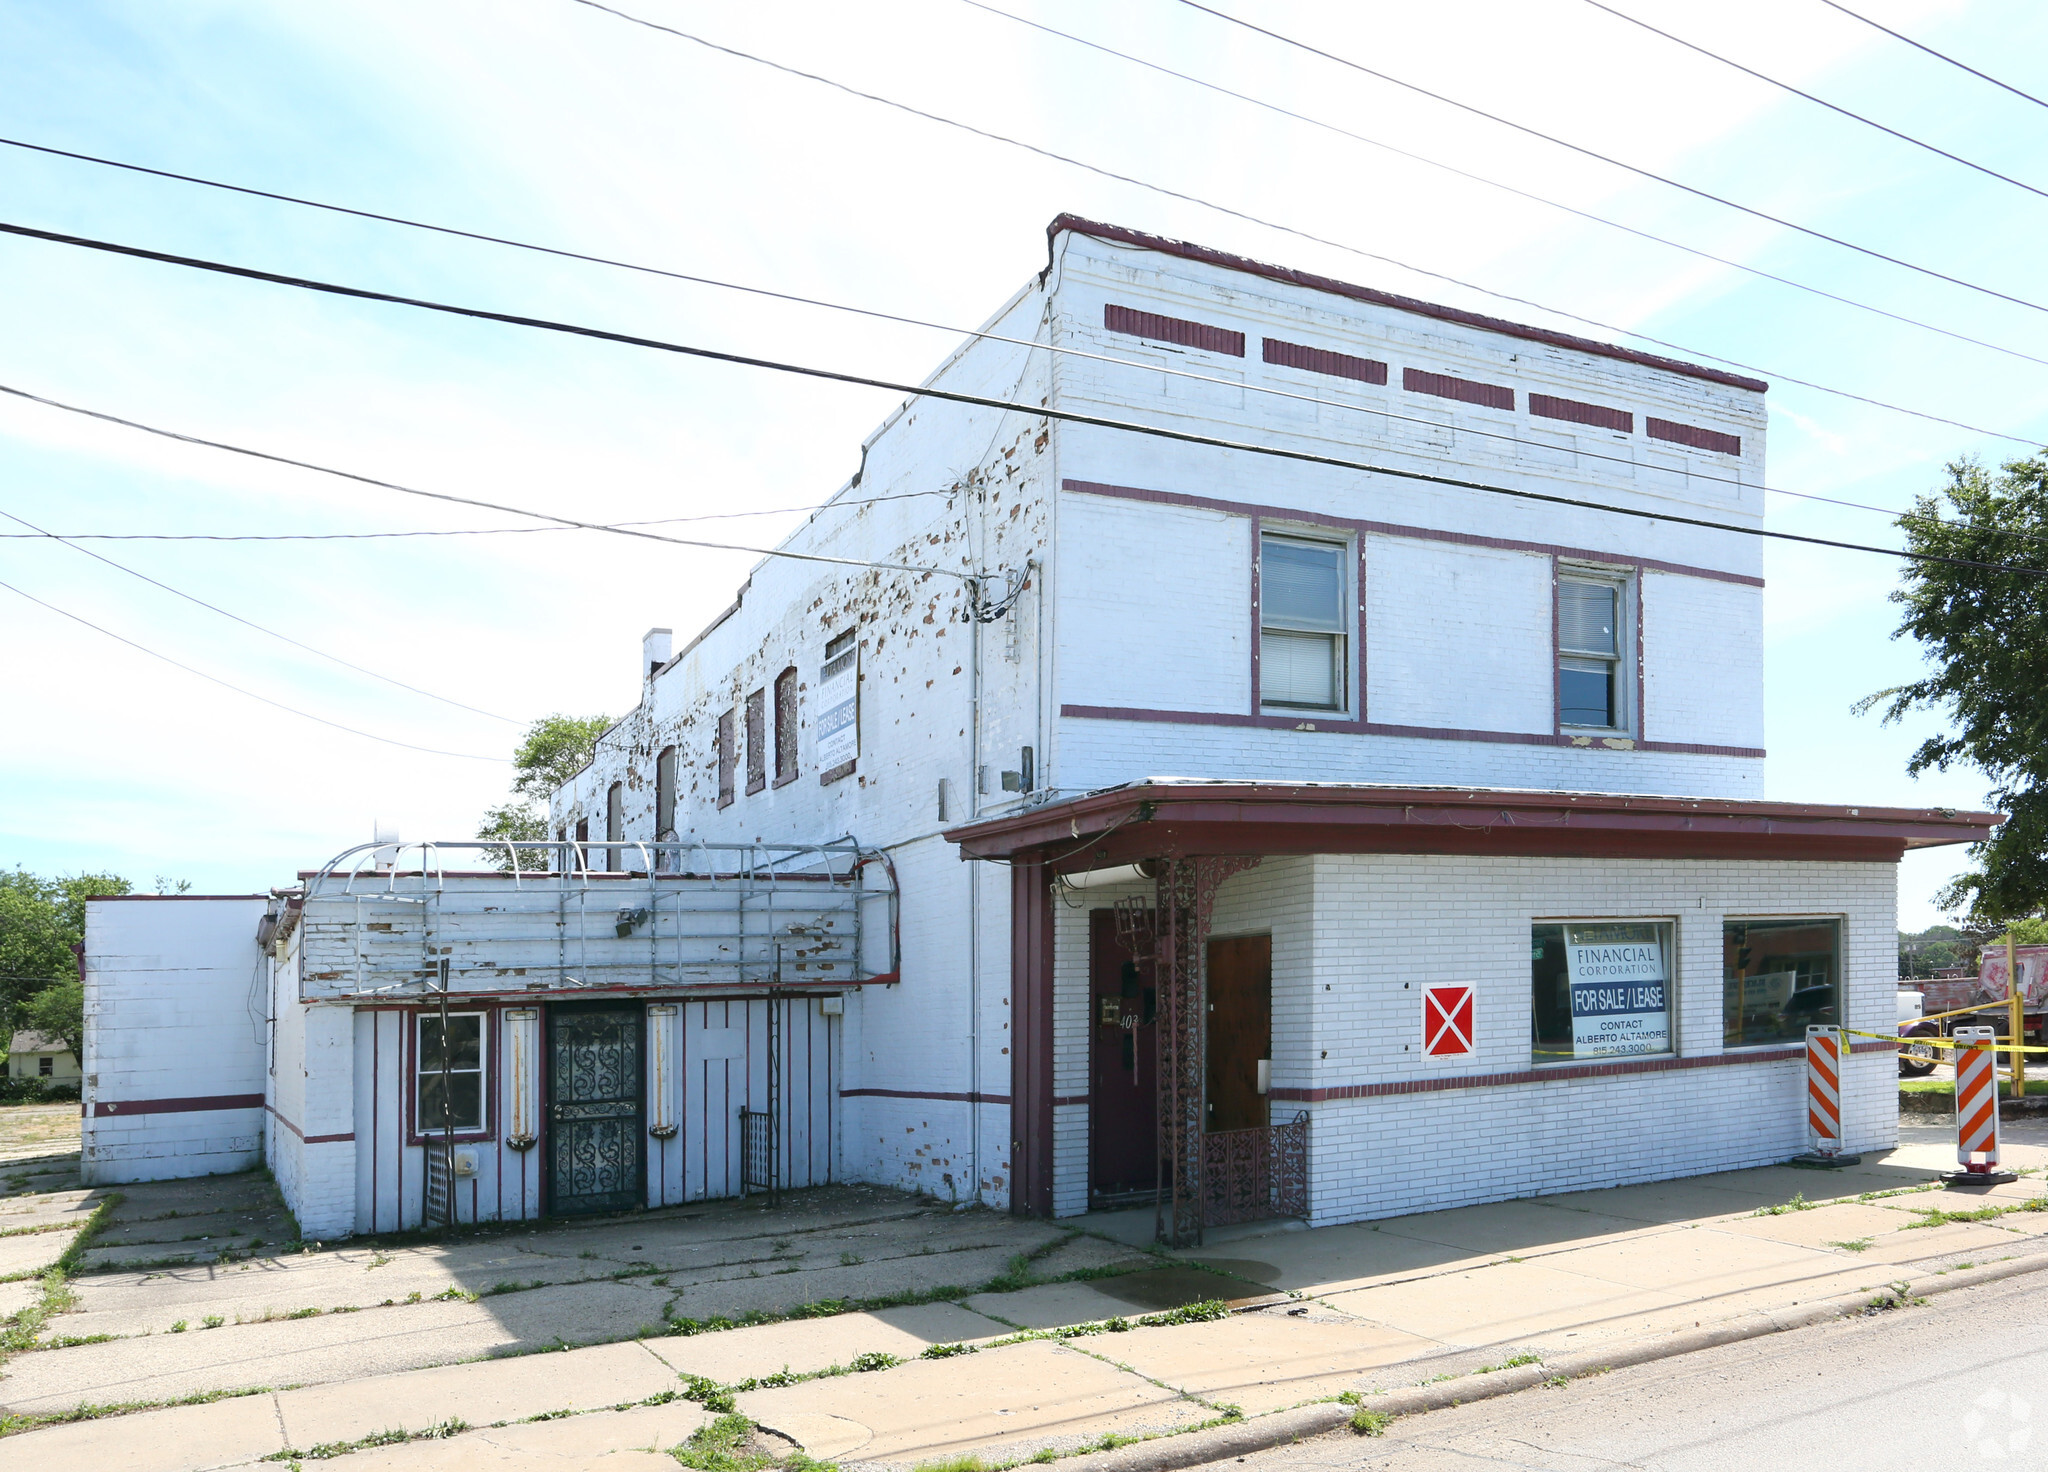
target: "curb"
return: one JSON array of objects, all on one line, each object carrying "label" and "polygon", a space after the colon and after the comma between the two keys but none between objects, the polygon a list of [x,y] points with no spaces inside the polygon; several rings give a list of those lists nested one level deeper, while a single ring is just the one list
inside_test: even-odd
[{"label": "curb", "polygon": [[[1365,1408],[1399,1417],[1495,1398],[1535,1387],[1559,1375],[1569,1379],[1656,1361],[1859,1315],[1871,1307],[1870,1293],[1827,1299],[1778,1313],[1761,1313],[1727,1324],[1619,1346],[1610,1352],[1581,1354],[1545,1363],[1365,1397],[1360,1403]],[[1205,1431],[1160,1439],[1086,1457],[1078,1463],[1089,1472],[1168,1472],[1236,1458],[1337,1431],[1348,1425],[1353,1406],[1321,1402]],[[1922,1284],[1907,1280],[1916,1297],[1944,1293],[2048,1269],[2048,1251],[2002,1263],[1935,1275]]]}]

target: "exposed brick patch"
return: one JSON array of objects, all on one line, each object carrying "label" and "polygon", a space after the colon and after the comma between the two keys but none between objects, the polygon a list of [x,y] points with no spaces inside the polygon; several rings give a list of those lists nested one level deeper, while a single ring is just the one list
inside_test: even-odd
[{"label": "exposed brick patch", "polygon": [[1632,412],[1532,392],[1529,396],[1529,409],[1533,416],[1542,417],[1632,433],[1634,428],[1634,416]]},{"label": "exposed brick patch", "polygon": [[1648,416],[1646,420],[1646,432],[1652,438],[1678,443],[1693,448],[1734,456],[1741,454],[1741,438],[1737,436]]},{"label": "exposed brick patch", "polygon": [[1514,391],[1508,387],[1481,383],[1412,368],[1404,368],[1402,385],[1405,390],[1509,411],[1514,408]]},{"label": "exposed brick patch", "polygon": [[1237,357],[1245,356],[1246,338],[1244,332],[1225,329],[1202,323],[1145,312],[1114,304],[1106,304],[1103,325],[1111,331]]},{"label": "exposed brick patch", "polygon": [[1387,385],[1389,370],[1387,363],[1265,337],[1262,344],[1262,355],[1265,362],[1376,385]]}]

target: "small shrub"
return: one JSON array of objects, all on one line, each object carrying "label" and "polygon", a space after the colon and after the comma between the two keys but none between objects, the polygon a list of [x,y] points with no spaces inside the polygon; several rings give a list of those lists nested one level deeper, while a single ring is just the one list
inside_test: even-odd
[{"label": "small shrub", "polygon": [[1351,1430],[1360,1435],[1374,1437],[1382,1436],[1393,1418],[1388,1414],[1360,1407],[1353,1412],[1348,1423]]}]

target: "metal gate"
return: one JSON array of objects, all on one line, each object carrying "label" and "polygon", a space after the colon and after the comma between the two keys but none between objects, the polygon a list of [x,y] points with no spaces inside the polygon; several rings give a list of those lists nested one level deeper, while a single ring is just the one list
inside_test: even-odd
[{"label": "metal gate", "polygon": [[550,1008],[549,1209],[558,1215],[628,1210],[646,1200],[642,1006],[595,1003],[557,1005]]}]

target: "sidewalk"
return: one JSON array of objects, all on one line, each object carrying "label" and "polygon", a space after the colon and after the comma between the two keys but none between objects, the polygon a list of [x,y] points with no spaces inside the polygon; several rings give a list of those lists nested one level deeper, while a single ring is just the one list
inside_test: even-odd
[{"label": "sidewalk", "polygon": [[[762,1455],[901,1466],[973,1453],[990,1466],[1260,1416],[1354,1391],[1361,1396],[1553,1357],[1611,1353],[1698,1328],[1753,1320],[1845,1295],[1885,1295],[1954,1269],[2048,1252],[2048,1211],[2011,1210],[2042,1199],[2043,1177],[1968,1191],[1926,1189],[1954,1154],[1941,1130],[1908,1127],[1902,1148],[1835,1173],[1769,1168],[1315,1230],[1267,1223],[1169,1263],[1104,1240],[983,1213],[950,1214],[898,1197],[895,1216],[825,1208],[805,1227],[726,1209],[514,1239],[567,1272],[601,1244],[612,1269],[624,1255],[660,1254],[665,1285],[686,1301],[741,1294],[753,1302],[804,1273],[859,1275],[871,1282],[932,1282],[931,1258],[987,1264],[999,1253],[1033,1252],[1040,1277],[1083,1269],[1087,1276],[906,1306],[680,1334],[613,1324],[615,1343],[367,1375],[389,1339],[450,1345],[450,1358],[495,1352],[489,1332],[412,1318],[426,1308],[489,1312],[495,1300],[395,1307],[308,1320],[331,1335],[301,1366],[331,1365],[325,1382],[24,1431],[5,1445],[22,1464],[192,1472],[320,1448],[341,1472],[420,1468],[676,1466],[665,1455],[730,1406],[753,1424]],[[283,1342],[250,1338],[232,1355],[230,1330],[168,1335],[147,1283],[116,1274],[117,1296],[78,1280],[87,1309],[51,1320],[54,1332],[127,1318],[133,1338],[19,1354],[0,1371],[0,1403],[10,1411],[68,1409],[85,1400],[162,1399],[105,1392],[117,1383],[190,1393],[289,1382]],[[2007,1164],[2039,1172],[2048,1162],[2039,1125],[2008,1134]],[[208,1268],[161,1275],[187,1313],[204,1298],[200,1270],[231,1285],[236,1274]],[[1164,1312],[1215,1296],[1234,1301],[1227,1319]],[[323,1253],[320,1273],[375,1277],[368,1250],[344,1268]],[[515,1295],[540,1320],[546,1295],[584,1290],[562,1283]],[[586,1286],[615,1291],[654,1281],[638,1277]],[[431,1281],[422,1249],[406,1281]],[[290,1321],[242,1325],[243,1330],[304,1330]],[[858,1232],[869,1257],[838,1248]],[[742,1264],[808,1262],[797,1272]],[[506,1251],[475,1243],[442,1253]]]}]

